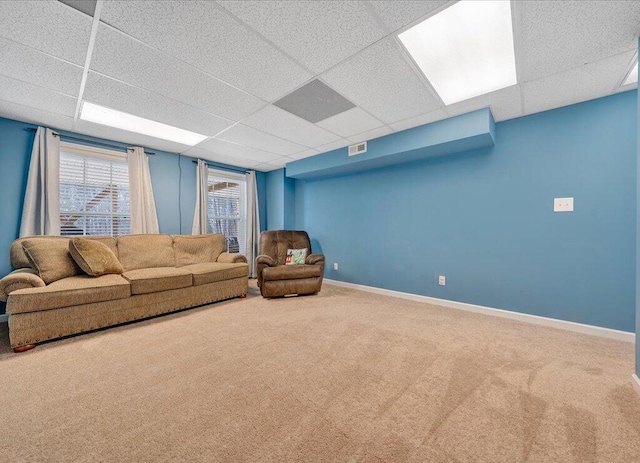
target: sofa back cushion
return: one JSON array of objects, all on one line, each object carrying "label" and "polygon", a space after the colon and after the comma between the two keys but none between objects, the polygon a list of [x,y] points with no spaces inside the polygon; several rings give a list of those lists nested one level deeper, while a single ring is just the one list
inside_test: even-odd
[{"label": "sofa back cushion", "polygon": [[308,235],[305,231],[278,230],[274,231],[265,231],[260,234],[259,251],[260,254],[267,255],[274,259],[278,265],[285,265],[287,253],[288,249],[307,249],[307,255],[311,254],[311,247]]},{"label": "sofa back cushion", "polygon": [[125,235],[117,238],[118,257],[125,271],[143,268],[168,267],[175,267],[175,256],[173,248],[173,239],[170,235],[158,234],[146,234],[142,235]]},{"label": "sofa back cushion", "polygon": [[224,235],[220,234],[212,234],[208,235],[173,235],[173,239],[176,265],[178,267],[194,264],[215,262],[220,254],[226,250],[226,241]]},{"label": "sofa back cushion", "polygon": [[68,277],[82,274],[82,270],[76,263],[69,252],[69,238],[65,239],[55,240],[27,239],[22,241],[22,246],[33,268],[41,279],[47,284]]},{"label": "sofa back cushion", "polygon": [[[37,236],[33,236],[25,237],[14,240],[10,248],[10,262],[13,269],[28,268],[32,268],[29,260],[23,249],[22,244],[25,240],[61,240],[68,245],[70,237],[64,236],[49,236],[39,235]],[[116,239],[111,237],[99,236],[88,237],[88,236],[83,238],[85,238],[98,241],[108,246],[117,257],[117,252]]]}]

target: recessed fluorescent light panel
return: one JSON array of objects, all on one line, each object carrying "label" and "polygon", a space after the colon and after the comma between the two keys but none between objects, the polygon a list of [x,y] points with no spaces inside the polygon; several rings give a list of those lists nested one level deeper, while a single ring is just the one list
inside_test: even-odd
[{"label": "recessed fluorescent light panel", "polygon": [[637,61],[634,67],[629,74],[623,84],[624,86],[633,84],[638,82],[638,64]]},{"label": "recessed fluorescent light panel", "polygon": [[80,119],[128,131],[163,139],[186,145],[193,146],[208,138],[208,136],[196,133],[158,122],[108,108],[85,101],[83,104]]},{"label": "recessed fluorescent light panel", "polygon": [[444,102],[448,105],[517,84],[510,1],[472,1],[466,0],[457,3],[400,34],[399,38],[417,64]]}]

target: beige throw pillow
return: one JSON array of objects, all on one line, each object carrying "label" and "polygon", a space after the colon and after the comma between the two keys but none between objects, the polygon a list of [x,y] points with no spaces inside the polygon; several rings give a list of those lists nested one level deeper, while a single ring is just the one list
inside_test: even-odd
[{"label": "beige throw pillow", "polygon": [[22,246],[24,251],[27,256],[32,267],[46,284],[68,277],[83,273],[69,253],[69,241],[62,239],[30,239],[22,241]]},{"label": "beige throw pillow", "polygon": [[94,277],[107,274],[120,274],[124,272],[123,267],[116,256],[108,246],[101,242],[84,238],[74,238],[69,241],[68,250],[73,259],[86,274]]}]

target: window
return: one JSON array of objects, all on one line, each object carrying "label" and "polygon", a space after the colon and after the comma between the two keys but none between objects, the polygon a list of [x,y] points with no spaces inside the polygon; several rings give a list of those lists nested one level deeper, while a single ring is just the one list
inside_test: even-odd
[{"label": "window", "polygon": [[131,233],[128,166],[126,154],[107,150],[61,142],[60,147],[60,215],[61,235],[73,236],[82,235],[104,235],[117,236]]},{"label": "window", "polygon": [[207,233],[221,233],[225,235],[229,252],[239,252],[244,254],[246,250],[246,196],[246,179],[243,175],[209,169],[208,180],[207,209]]}]

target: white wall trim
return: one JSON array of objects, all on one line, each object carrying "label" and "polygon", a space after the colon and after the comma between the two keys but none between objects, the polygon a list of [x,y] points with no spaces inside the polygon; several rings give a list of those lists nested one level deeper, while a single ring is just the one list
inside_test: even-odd
[{"label": "white wall trim", "polygon": [[635,374],[633,374],[632,377],[632,385],[633,385],[635,390],[640,394],[640,378]]},{"label": "white wall trim", "polygon": [[373,293],[431,304],[454,309],[467,311],[516,320],[524,322],[602,337],[628,342],[635,342],[635,333],[550,318],[471,304],[402,292],[357,284],[328,279],[323,279],[326,283]]},{"label": "white wall trim", "polygon": [[8,314],[0,314],[0,323],[4,323],[8,322]]}]

